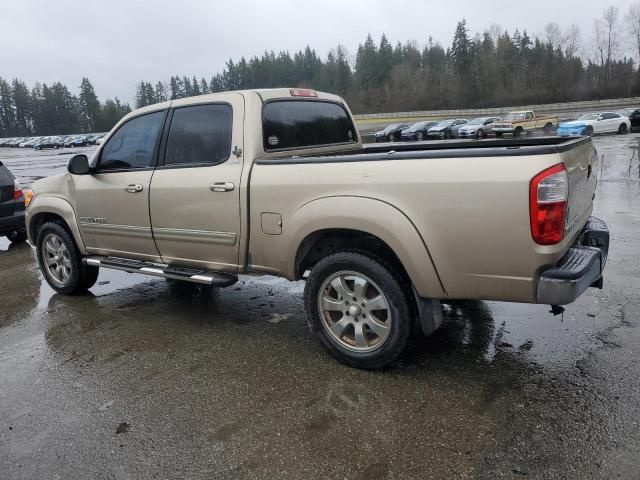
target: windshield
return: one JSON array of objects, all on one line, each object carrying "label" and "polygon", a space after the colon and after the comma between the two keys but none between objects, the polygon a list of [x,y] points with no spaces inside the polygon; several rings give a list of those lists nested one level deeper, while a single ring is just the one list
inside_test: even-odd
[{"label": "windshield", "polygon": [[433,129],[434,128],[445,128],[449,126],[453,123],[453,120],[448,120],[440,122],[438,124],[434,125]]},{"label": "windshield", "polygon": [[509,121],[524,120],[525,118],[525,113],[510,113],[506,116],[506,120]]},{"label": "windshield", "polygon": [[394,130],[400,125],[398,124],[393,124],[388,126],[382,131],[384,132],[388,132],[392,130]]},{"label": "windshield", "polygon": [[413,132],[421,129],[429,122],[420,122],[415,124],[406,130],[408,132]]},{"label": "windshield", "polygon": [[617,111],[618,114],[624,116],[629,116],[635,111],[632,109],[625,109]]},{"label": "windshield", "polygon": [[591,113],[589,114],[585,114],[578,118],[578,120],[584,120],[582,121],[591,120],[597,120],[597,119],[599,116],[599,114],[595,113]]},{"label": "windshield", "polygon": [[486,118],[477,118],[468,122],[468,125],[481,125],[485,122]]}]

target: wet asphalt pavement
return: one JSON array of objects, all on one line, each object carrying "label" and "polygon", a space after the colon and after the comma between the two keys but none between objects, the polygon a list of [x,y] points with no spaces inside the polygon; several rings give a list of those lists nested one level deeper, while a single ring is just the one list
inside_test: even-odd
[{"label": "wet asphalt pavement", "polygon": [[[0,478],[122,479],[129,478],[348,478],[364,479],[427,478],[568,478],[640,478],[640,135],[596,137],[595,142],[604,160],[594,213],[608,222],[613,237],[603,291],[591,290],[558,317],[551,316],[545,306],[470,301],[446,307],[446,323],[433,337],[421,340],[392,370],[370,373],[342,366],[325,353],[307,329],[302,304],[303,285],[269,277],[246,277],[229,289],[214,291],[104,269],[91,295],[76,297],[55,296],[39,274],[31,247],[0,242]],[[63,170],[70,152],[34,152],[23,149],[0,149],[0,158],[25,183]]]}]

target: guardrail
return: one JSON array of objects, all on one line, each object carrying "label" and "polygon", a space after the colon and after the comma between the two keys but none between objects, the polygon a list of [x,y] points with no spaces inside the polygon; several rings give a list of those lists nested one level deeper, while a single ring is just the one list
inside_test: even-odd
[{"label": "guardrail", "polygon": [[401,118],[443,118],[474,117],[496,115],[502,115],[511,111],[526,110],[531,110],[542,113],[549,113],[577,111],[599,110],[617,108],[617,109],[632,106],[640,106],[640,97],[629,97],[631,98],[613,99],[547,104],[519,106],[501,107],[477,109],[461,109],[403,112],[354,115],[355,120],[382,120]]}]

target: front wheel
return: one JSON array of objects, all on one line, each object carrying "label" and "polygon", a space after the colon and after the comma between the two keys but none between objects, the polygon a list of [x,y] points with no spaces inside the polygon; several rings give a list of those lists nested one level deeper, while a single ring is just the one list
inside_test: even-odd
[{"label": "front wheel", "polygon": [[523,133],[524,131],[522,127],[518,127],[514,130],[513,135],[515,137],[520,137]]},{"label": "front wheel", "polygon": [[594,128],[592,126],[588,126],[585,132],[587,136],[592,137],[594,134]]},{"label": "front wheel", "polygon": [[481,129],[479,129],[476,134],[476,138],[478,139],[482,139],[484,136],[484,131]]},{"label": "front wheel", "polygon": [[423,136],[422,132],[418,132],[416,136],[417,141],[421,141],[423,140]]},{"label": "front wheel", "polygon": [[627,134],[628,132],[628,128],[626,124],[624,123],[620,125],[618,130],[618,134]]},{"label": "front wheel", "polygon": [[334,254],[324,258],[313,267],[305,285],[305,308],[310,327],[325,348],[340,361],[354,367],[366,369],[383,368],[398,358],[408,345],[415,322],[410,299],[411,288],[396,269],[379,259],[362,252],[348,251]]},{"label": "front wheel", "polygon": [[501,138],[503,135],[503,133],[501,132],[495,132],[495,134],[497,138]]},{"label": "front wheel", "polygon": [[390,142],[394,142],[396,139],[395,135],[394,134],[390,134],[389,136],[389,140]]},{"label": "front wheel", "polygon": [[94,285],[97,280],[99,271],[98,267],[83,265],[81,255],[71,234],[60,222],[47,222],[40,229],[37,235],[36,246],[37,256],[40,268],[47,283],[57,292],[63,294],[76,294],[85,292]]}]

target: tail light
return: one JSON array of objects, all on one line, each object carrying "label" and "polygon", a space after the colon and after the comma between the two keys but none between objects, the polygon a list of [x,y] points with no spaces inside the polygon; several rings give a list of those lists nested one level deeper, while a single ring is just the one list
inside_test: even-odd
[{"label": "tail light", "polygon": [[543,171],[534,177],[530,184],[530,217],[532,238],[539,245],[552,245],[560,242],[564,239],[566,211],[569,191],[568,186],[568,177],[564,164],[558,164]]},{"label": "tail light", "polygon": [[16,180],[14,180],[14,187],[13,200],[17,200],[23,197],[23,192],[21,188],[20,183]]},{"label": "tail light", "polygon": [[291,96],[298,97],[316,97],[318,96],[316,92],[310,89],[294,88],[289,90],[291,91],[290,92]]}]

